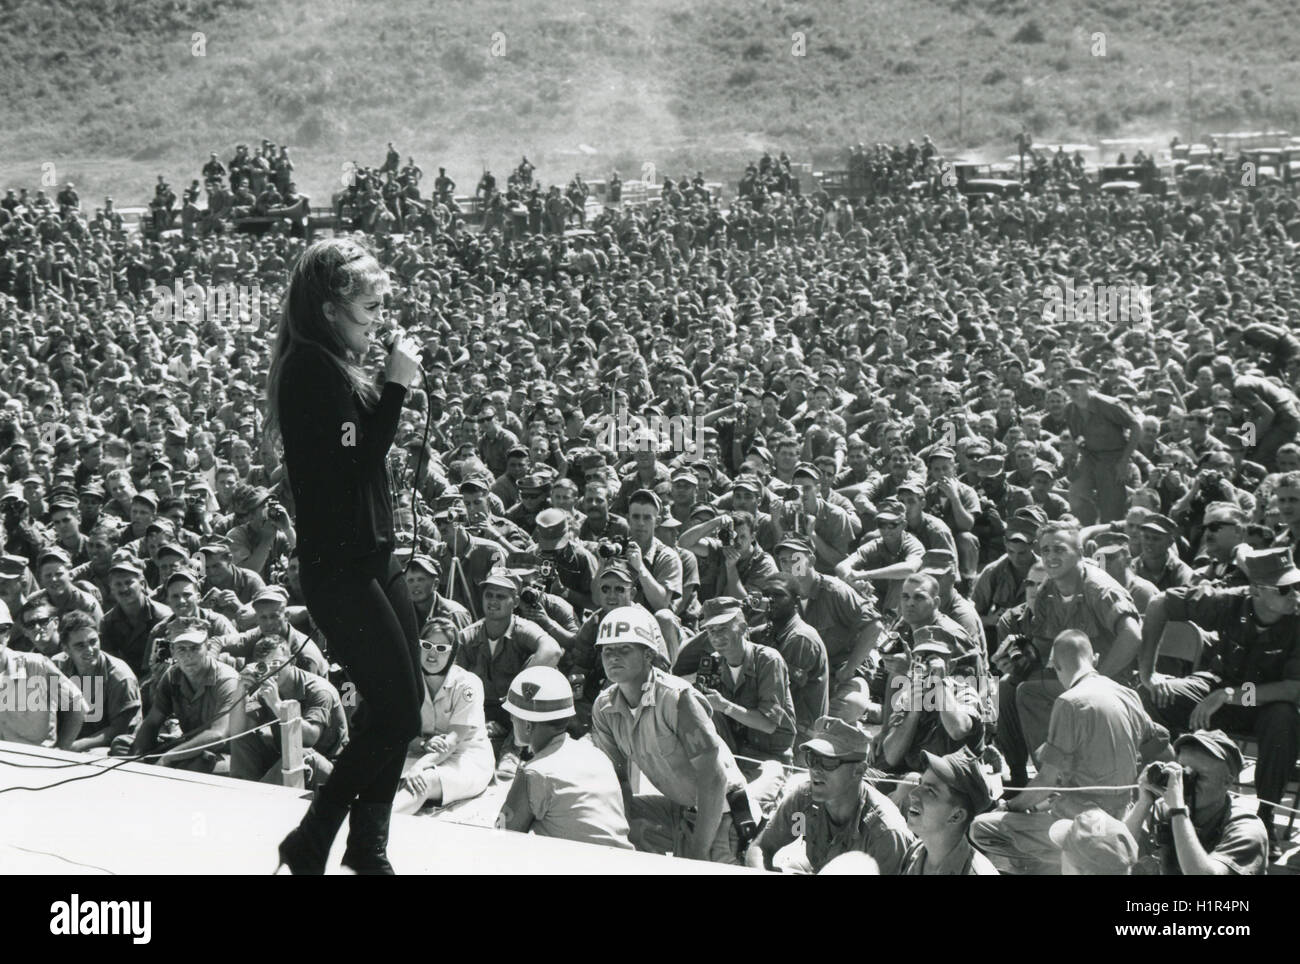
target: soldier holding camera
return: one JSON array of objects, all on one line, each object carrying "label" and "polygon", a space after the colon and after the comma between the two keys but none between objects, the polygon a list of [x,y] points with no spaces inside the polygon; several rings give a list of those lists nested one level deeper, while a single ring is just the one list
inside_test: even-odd
[{"label": "soldier holding camera", "polygon": [[252,570],[265,581],[270,581],[272,566],[291,552],[297,543],[293,522],[285,508],[265,488],[240,485],[232,499],[237,524],[226,534],[231,546],[231,556],[236,565]]},{"label": "soldier holding camera", "polygon": [[[1286,548],[1240,551],[1239,556],[1250,579],[1249,588],[1219,588],[1209,585],[1172,589],[1156,597],[1150,604],[1143,625],[1143,641],[1139,664],[1143,701],[1154,717],[1172,729],[1199,729],[1213,724],[1256,735],[1260,748],[1255,780],[1262,815],[1268,824],[1274,802],[1280,801],[1300,748],[1300,722],[1295,706],[1300,694],[1300,617],[1297,613],[1300,574]],[[1169,621],[1186,621],[1219,635],[1218,643],[1210,651],[1202,669],[1181,680],[1154,672],[1155,654],[1164,629]]]},{"label": "soldier holding camera", "polygon": [[[1038,749],[1039,771],[1023,791],[1000,802],[999,812],[976,817],[969,838],[1005,874],[1060,874],[1059,852],[1049,833],[1057,819],[1071,818],[1095,806],[1118,818],[1124,811],[1141,762],[1169,757],[1168,732],[1149,717],[1134,691],[1096,672],[1097,657],[1087,635],[1077,630],[1065,630],[1053,641],[1049,664],[1063,692],[1053,704],[1046,742]],[[1057,794],[1057,787],[1115,787]]]},{"label": "soldier holding camera", "polygon": [[545,581],[548,591],[563,599],[578,613],[596,607],[593,598],[593,585],[599,565],[596,555],[572,538],[568,517],[561,509],[549,508],[538,514],[533,532],[534,549],[543,572],[550,572]]},{"label": "soldier holding camera", "polygon": [[793,762],[792,748],[795,736],[795,711],[790,688],[788,667],[776,649],[758,645],[748,639],[748,628],[740,598],[720,597],[713,613],[700,625],[714,651],[700,658],[694,684],[705,696],[714,711],[718,729],[735,752],[754,759]]},{"label": "soldier holding camera", "polygon": [[[759,589],[767,580],[778,572],[775,562],[757,543],[755,518],[750,513],[737,511],[692,526],[679,537],[679,547],[690,550],[700,561],[702,572],[700,592],[702,601],[722,596],[742,598]],[[712,576],[706,583],[704,575]]]},{"label": "soldier holding camera", "polygon": [[1181,736],[1175,743],[1176,763],[1152,763],[1142,775],[1138,800],[1130,807],[1123,820],[1146,856],[1154,858],[1152,872],[1164,875],[1252,875],[1265,873],[1270,846],[1265,825],[1247,801],[1230,797],[1229,788],[1236,782],[1245,763],[1239,748],[1223,731],[1199,729]]},{"label": "soldier holding camera", "polygon": [[[293,665],[290,659],[294,642],[282,635],[265,634],[256,639],[250,660],[240,675],[246,697],[236,701],[231,714],[231,730],[242,734],[255,725],[277,719],[280,703],[285,700],[297,700],[301,707],[303,756],[306,767],[305,785],[309,790],[324,784],[332,772],[332,761],[347,743],[348,725],[339,693],[326,678]],[[281,784],[279,732],[277,726],[240,736],[231,743],[230,777],[234,778]]]}]

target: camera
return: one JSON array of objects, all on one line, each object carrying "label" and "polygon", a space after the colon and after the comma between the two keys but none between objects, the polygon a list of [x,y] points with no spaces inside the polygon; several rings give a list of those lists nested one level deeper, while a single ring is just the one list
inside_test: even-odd
[{"label": "camera", "polygon": [[544,587],[549,586],[556,573],[556,565],[554,560],[550,558],[543,558],[538,561],[536,569],[538,582]]},{"label": "camera", "polygon": [[170,641],[164,638],[158,640],[155,649],[154,660],[156,663],[169,662],[172,660],[172,655]]},{"label": "camera", "polygon": [[535,585],[530,585],[523,588],[520,593],[520,600],[523,605],[531,608],[538,609],[542,607],[543,590]]},{"label": "camera", "polygon": [[716,656],[709,654],[701,657],[696,673],[695,684],[697,689],[704,690],[715,690],[720,686],[721,680],[720,666]]},{"label": "camera", "polygon": [[622,558],[626,555],[627,545],[627,538],[623,536],[613,536],[599,541],[597,548],[598,557],[605,560]]},{"label": "camera", "polygon": [[1172,771],[1165,763],[1157,761],[1148,765],[1145,774],[1145,781],[1161,790],[1167,790]]},{"label": "camera", "polygon": [[733,544],[735,537],[735,525],[733,520],[728,516],[724,521],[722,526],[718,529],[716,534],[720,545],[729,547]]}]

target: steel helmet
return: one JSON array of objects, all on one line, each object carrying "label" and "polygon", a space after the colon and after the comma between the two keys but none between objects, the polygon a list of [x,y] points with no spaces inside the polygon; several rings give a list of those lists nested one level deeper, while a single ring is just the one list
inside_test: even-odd
[{"label": "steel helmet", "polygon": [[522,670],[511,683],[503,708],[512,715],[526,721],[543,722],[566,719],[576,714],[572,687],[562,672],[550,666],[533,666]]},{"label": "steel helmet", "polygon": [[634,605],[615,608],[605,615],[600,624],[595,642],[597,646],[616,644],[636,644],[650,649],[657,657],[656,662],[665,665],[669,664],[667,646],[658,623],[652,613],[640,605]]}]

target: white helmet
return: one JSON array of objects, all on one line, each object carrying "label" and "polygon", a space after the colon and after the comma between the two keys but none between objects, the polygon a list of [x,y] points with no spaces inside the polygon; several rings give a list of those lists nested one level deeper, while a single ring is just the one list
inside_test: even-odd
[{"label": "white helmet", "polygon": [[651,612],[638,605],[615,608],[605,615],[600,624],[595,644],[599,646],[614,644],[634,644],[649,648],[664,665],[669,663],[667,646],[658,623]]},{"label": "white helmet", "polygon": [[523,669],[511,683],[503,708],[512,715],[526,721],[543,722],[565,719],[575,715],[573,689],[563,673],[550,666],[536,666]]}]

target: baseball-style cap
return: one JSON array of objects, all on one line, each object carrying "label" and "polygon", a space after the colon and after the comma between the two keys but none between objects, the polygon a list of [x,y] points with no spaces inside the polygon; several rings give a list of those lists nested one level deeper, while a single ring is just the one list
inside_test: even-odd
[{"label": "baseball-style cap", "polygon": [[1181,735],[1172,745],[1175,752],[1185,746],[1195,746],[1228,764],[1234,777],[1239,775],[1245,764],[1241,751],[1235,742],[1221,729],[1207,730],[1203,729]]},{"label": "baseball-style cap", "polygon": [[1004,536],[1004,542],[1021,541],[1032,544],[1036,538],[1038,529],[1038,524],[1030,520],[1021,518],[1012,518],[1006,524],[1006,530]]},{"label": "baseball-style cap", "polygon": [[1153,512],[1139,527],[1143,530],[1149,530],[1161,532],[1173,538],[1177,537],[1179,529],[1178,524],[1167,516]]},{"label": "baseball-style cap", "polygon": [[457,487],[457,495],[463,495],[469,492],[485,492],[489,491],[489,487],[482,479],[475,476],[470,476],[461,480]]},{"label": "baseball-style cap", "polygon": [[522,492],[539,492],[550,488],[554,480],[550,473],[538,472],[533,472],[521,478],[517,483],[517,488]]},{"label": "baseball-style cap", "polygon": [[152,509],[156,511],[158,504],[155,494],[150,490],[144,490],[134,494],[132,498],[132,503],[142,503],[149,506]]},{"label": "baseball-style cap", "polygon": [[569,530],[567,517],[562,510],[554,508],[548,508],[539,513],[536,518],[533,533],[534,540],[538,543],[539,548],[547,550],[559,548],[567,543]]},{"label": "baseball-style cap", "polygon": [[169,588],[172,584],[178,581],[185,581],[190,583],[197,588],[201,586],[200,580],[196,573],[186,568],[181,568],[174,572],[167,579],[163,589]]},{"label": "baseball-style cap", "polygon": [[20,579],[27,570],[27,561],[24,557],[6,554],[0,556],[0,580]]},{"label": "baseball-style cap", "polygon": [[877,522],[892,523],[898,522],[905,518],[906,510],[905,506],[898,499],[885,499],[878,505],[876,518]]},{"label": "baseball-style cap", "polygon": [[115,561],[112,564],[109,571],[110,575],[114,573],[124,573],[141,579],[145,579],[143,571],[137,564],[129,560],[124,559]]},{"label": "baseball-style cap", "polygon": [[410,561],[411,566],[424,572],[431,577],[437,578],[439,574],[437,565],[432,558],[424,554],[415,554]]},{"label": "baseball-style cap", "polygon": [[1097,807],[1079,813],[1073,820],[1059,820],[1049,828],[1049,835],[1053,843],[1064,852],[1074,866],[1090,875],[1127,876],[1138,858],[1138,846],[1127,826],[1121,821]]},{"label": "baseball-style cap", "polygon": [[182,546],[175,542],[169,542],[161,544],[157,549],[156,554],[160,560],[164,555],[172,555],[187,561],[190,557],[188,551]]},{"label": "baseball-style cap", "polygon": [[933,575],[945,575],[956,572],[956,561],[952,551],[945,548],[936,548],[925,551],[922,558],[922,572]]},{"label": "baseball-style cap", "polygon": [[50,562],[54,562],[62,564],[66,566],[71,566],[71,560],[67,553],[60,547],[54,546],[42,551],[37,558],[37,571]]},{"label": "baseball-style cap", "polygon": [[925,493],[925,487],[924,483],[915,479],[909,478],[904,480],[897,485],[895,490],[898,495],[905,491],[923,497]]},{"label": "baseball-style cap", "polygon": [[521,589],[518,577],[504,567],[493,567],[482,580],[481,585],[502,588],[517,594]]},{"label": "baseball-style cap", "polygon": [[600,569],[597,576],[598,581],[608,576],[620,579],[630,585],[635,585],[635,580],[626,562],[620,559],[612,559],[605,562]]},{"label": "baseball-style cap", "polygon": [[1247,518],[1246,513],[1233,503],[1225,502],[1213,502],[1206,506],[1202,522],[1206,526],[1216,523],[1232,523],[1238,525],[1244,525]]},{"label": "baseball-style cap", "polygon": [[758,494],[761,492],[762,487],[761,483],[756,477],[746,474],[741,474],[735,480],[732,486],[733,490],[743,489]]},{"label": "baseball-style cap", "polygon": [[802,477],[816,483],[821,482],[821,473],[813,463],[803,462],[797,465],[792,475],[792,481],[796,481]]},{"label": "baseball-style cap", "polygon": [[1081,367],[1070,367],[1064,372],[1063,383],[1067,385],[1072,383],[1083,382],[1089,382],[1095,380],[1095,375],[1091,370]]},{"label": "baseball-style cap", "polygon": [[177,631],[167,633],[170,642],[205,643],[209,637],[209,633],[206,625],[199,621],[185,621]]},{"label": "baseball-style cap", "polygon": [[926,459],[927,463],[937,458],[942,458],[950,460],[955,459],[955,455],[952,449],[944,445],[940,445],[931,450]]},{"label": "baseball-style cap", "polygon": [[679,467],[671,473],[670,480],[673,483],[682,482],[697,485],[699,481],[698,477],[694,471],[688,467]]},{"label": "baseball-style cap", "polygon": [[702,611],[699,628],[706,629],[712,626],[719,626],[728,624],[738,616],[743,615],[742,601],[734,597],[715,597],[704,604],[709,607],[707,612]]},{"label": "baseball-style cap", "polygon": [[1291,560],[1290,550],[1286,546],[1268,549],[1254,550],[1243,553],[1242,557],[1247,574],[1252,584],[1276,587],[1290,586],[1300,582],[1300,571]]},{"label": "baseball-style cap", "polygon": [[992,803],[987,781],[979,761],[966,747],[942,756],[922,750],[929,770],[942,782],[953,790],[970,799],[974,812],[972,816],[978,815],[988,810]]},{"label": "baseball-style cap", "polygon": [[841,720],[837,717],[822,716],[815,723],[811,738],[799,746],[802,751],[810,750],[822,755],[852,762],[860,762],[866,760],[870,744],[870,736],[859,727]]},{"label": "baseball-style cap", "polygon": [[268,602],[272,602],[276,604],[287,604],[289,599],[288,593],[283,587],[276,585],[272,585],[264,588],[254,595],[250,603],[255,606],[260,603]]},{"label": "baseball-style cap", "polygon": [[947,656],[951,656],[957,653],[960,647],[956,638],[950,631],[938,625],[931,624],[914,629],[912,633],[913,646],[912,650],[913,654],[931,652]]},{"label": "baseball-style cap", "polygon": [[807,539],[801,536],[795,535],[786,537],[774,548],[778,552],[785,550],[797,552],[809,555],[814,555],[815,551]]}]

